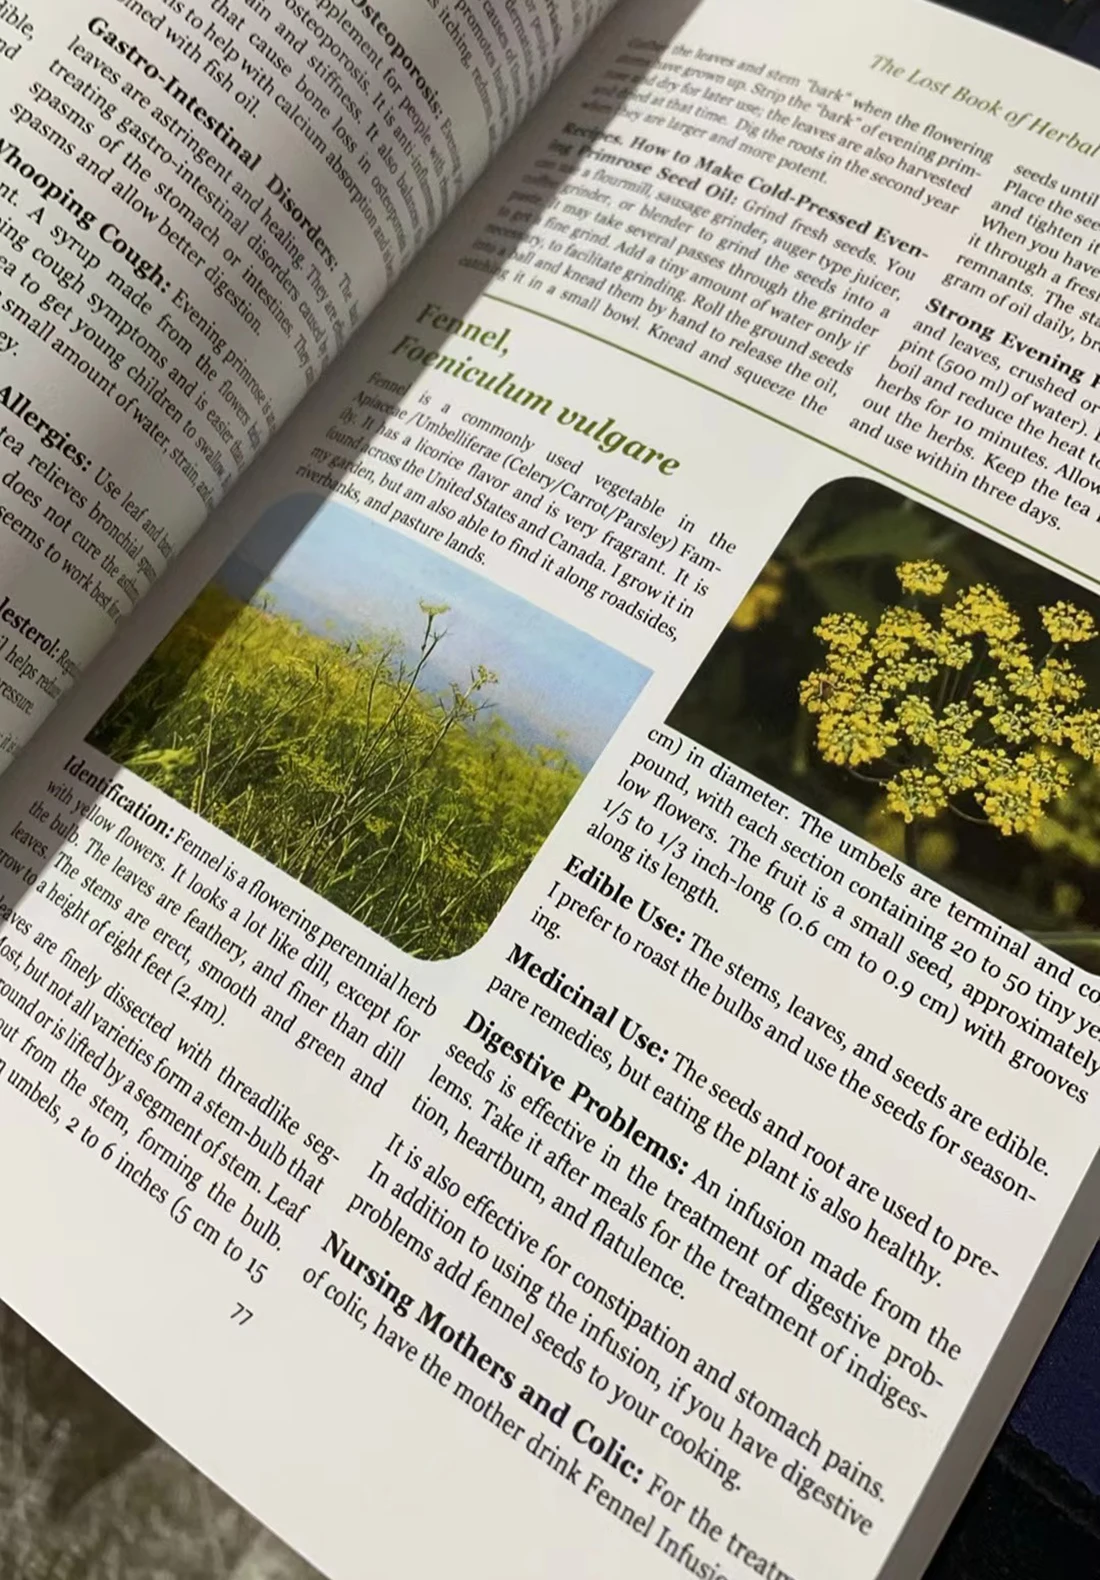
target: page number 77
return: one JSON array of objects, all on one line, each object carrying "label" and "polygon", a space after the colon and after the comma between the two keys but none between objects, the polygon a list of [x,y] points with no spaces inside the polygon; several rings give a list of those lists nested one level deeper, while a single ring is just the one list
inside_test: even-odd
[{"label": "page number 77", "polygon": [[253,1311],[241,1303],[237,1302],[232,1312],[230,1321],[239,1326],[244,1326],[253,1318]]}]

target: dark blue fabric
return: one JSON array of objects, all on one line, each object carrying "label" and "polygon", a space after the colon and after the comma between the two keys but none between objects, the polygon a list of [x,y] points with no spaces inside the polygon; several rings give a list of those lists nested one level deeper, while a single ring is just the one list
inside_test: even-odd
[{"label": "dark blue fabric", "polygon": [[[931,1567],[928,1580],[1100,1580],[1100,1250],[1089,1263],[1016,1404],[1012,1416]],[[1100,66],[1100,0],[937,0],[944,5],[1023,35],[1093,65]]]},{"label": "dark blue fabric", "polygon": [[1096,1580],[1100,1573],[1100,1501],[1023,1438],[1007,1429],[1000,1437],[927,1572],[926,1580]]},{"label": "dark blue fabric", "polygon": [[1063,23],[1068,7],[1064,0],[938,0],[938,3],[976,18],[1043,43],[1053,43],[1055,32]]},{"label": "dark blue fabric", "polygon": [[1095,1494],[1100,1494],[1100,1285],[1100,1253],[1095,1255],[1089,1264],[1016,1405],[1010,1424]]},{"label": "dark blue fabric", "polygon": [[1081,18],[1079,28],[1073,39],[1072,53],[1077,57],[1093,65],[1100,65],[1100,11],[1093,11],[1088,16]]}]

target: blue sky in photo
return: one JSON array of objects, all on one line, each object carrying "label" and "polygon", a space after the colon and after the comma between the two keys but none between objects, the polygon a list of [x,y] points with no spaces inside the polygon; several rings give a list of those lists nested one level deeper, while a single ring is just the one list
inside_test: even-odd
[{"label": "blue sky in photo", "polygon": [[428,546],[343,504],[298,495],[269,510],[230,559],[218,579],[236,596],[250,595],[258,581],[275,605],[319,635],[394,632],[411,656],[418,650],[425,623],[419,601],[450,606],[439,623],[447,633],[422,679],[428,690],[444,690],[449,680],[465,686],[471,669],[481,662],[497,673],[500,682],[489,690],[496,711],[525,743],[563,744],[581,768],[592,763],[649,678],[649,669]]}]

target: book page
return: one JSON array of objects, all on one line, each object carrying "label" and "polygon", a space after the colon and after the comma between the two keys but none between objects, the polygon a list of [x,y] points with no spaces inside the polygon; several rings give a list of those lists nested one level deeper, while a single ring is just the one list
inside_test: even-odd
[{"label": "book page", "polygon": [[[1065,1287],[1047,1272],[1097,1154],[1100,952],[1095,813],[1100,742],[1100,608],[1094,535],[1097,425],[1096,188],[1088,73],[926,5],[853,5],[843,30],[809,4],[681,9],[638,0],[613,18],[287,429],[278,454],[136,616],[134,631],[16,768],[0,845],[8,917],[0,937],[0,1185],[20,1207],[0,1224],[1,1293],[42,1333],[325,1574],[361,1575],[365,1508],[374,1563],[504,1577],[692,1573],[700,1580],[890,1580],[918,1574],[980,1454],[1011,1391],[988,1378],[1025,1300],[1036,1347]],[[928,1494],[945,1465],[952,1482],[933,1519]]]},{"label": "book page", "polygon": [[0,12],[0,571],[3,676],[0,680],[1,768],[273,433],[605,10],[602,0],[524,0],[482,22],[474,8],[433,3],[262,0],[106,0],[100,14],[82,0],[15,1]]}]

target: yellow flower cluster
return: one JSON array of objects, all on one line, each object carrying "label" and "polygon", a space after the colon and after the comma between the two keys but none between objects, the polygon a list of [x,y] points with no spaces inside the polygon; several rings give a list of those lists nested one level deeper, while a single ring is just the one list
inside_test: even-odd
[{"label": "yellow flower cluster", "polygon": [[[968,794],[988,821],[1004,834],[1034,832],[1049,804],[1064,796],[1073,781],[1072,755],[1100,765],[1100,709],[1078,708],[1086,683],[1067,657],[1052,650],[1096,638],[1098,631],[1092,615],[1062,600],[1038,610],[1052,649],[1041,661],[1032,653],[1020,618],[996,587],[975,583],[940,607],[938,620],[907,604],[885,608],[873,627],[853,613],[827,614],[814,629],[827,650],[824,663],[801,682],[800,701],[817,719],[817,747],[825,761],[857,771],[879,763],[886,772],[870,776],[883,786],[887,809],[907,822],[933,819]],[[896,574],[904,594],[936,599],[947,589],[948,571],[934,560],[917,560],[898,565]]]},{"label": "yellow flower cluster", "polygon": [[911,594],[935,596],[942,592],[947,580],[947,570],[936,562],[928,560],[906,562],[898,566],[896,574],[904,591]]},{"label": "yellow flower cluster", "polygon": [[[1076,861],[1087,867],[1100,867],[1100,772],[1094,767],[1086,767],[1075,777],[1066,794],[1059,803],[1056,816],[1045,816],[1037,827],[1028,831],[1031,842],[1041,851],[1065,851]],[[1078,893],[1078,905],[1083,897]]]},{"label": "yellow flower cluster", "polygon": [[753,585],[746,593],[741,603],[730,617],[729,626],[736,630],[747,630],[752,629],[774,618],[782,604],[785,593],[785,568],[781,562],[769,559]]},{"label": "yellow flower cluster", "polygon": [[1040,615],[1052,643],[1077,643],[1092,640],[1097,634],[1096,626],[1092,615],[1063,601],[1059,601],[1053,605],[1040,607]]}]

